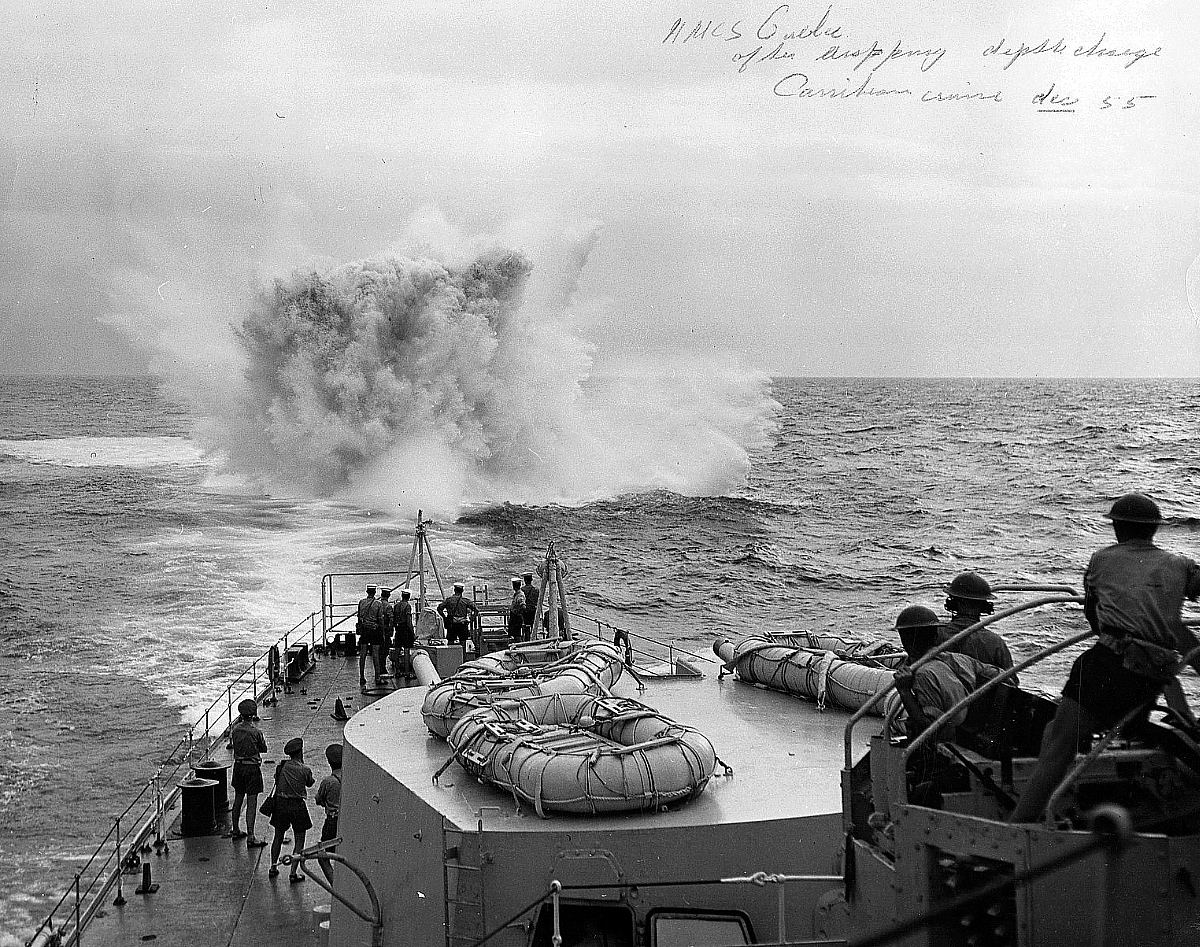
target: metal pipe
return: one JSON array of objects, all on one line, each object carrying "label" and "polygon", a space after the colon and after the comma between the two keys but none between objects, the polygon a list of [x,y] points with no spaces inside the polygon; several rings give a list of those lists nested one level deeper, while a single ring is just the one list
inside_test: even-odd
[{"label": "metal pipe", "polygon": [[[339,837],[313,847],[302,850],[298,855],[287,854],[282,857],[280,862],[289,866],[293,860],[298,860],[301,868],[305,870],[308,876],[357,916],[371,925],[371,947],[383,947],[383,920],[379,902],[373,886],[365,873],[341,855],[326,848],[335,846],[342,841]],[[315,873],[309,870],[305,862],[310,859],[317,859],[341,863],[357,876],[363,885],[371,904],[369,914],[335,890]]]},{"label": "metal pipe", "polygon": [[1010,592],[1008,591],[1059,593],[1075,596],[1081,595],[1075,588],[1064,584],[1035,584],[1009,583],[1008,584],[992,585],[990,589],[994,592]]},{"label": "metal pipe", "polygon": [[[1047,596],[1014,606],[986,617],[932,649],[910,667],[915,670],[932,660],[952,645],[957,643],[982,628],[1011,615],[1049,604],[1083,603],[1079,596]],[[890,693],[896,688],[893,681],[872,696],[865,704],[853,713],[844,730],[844,758],[846,771],[853,767],[853,730],[856,724],[869,713]]]},{"label": "metal pipe", "polygon": [[970,693],[946,711],[924,731],[916,737],[906,749],[905,759],[931,739],[933,733],[938,729],[950,718],[976,700],[985,695],[1033,664],[1052,654],[1079,643],[1093,636],[1094,632],[1090,630],[1075,635],[1047,648],[1033,656],[1008,669]]}]

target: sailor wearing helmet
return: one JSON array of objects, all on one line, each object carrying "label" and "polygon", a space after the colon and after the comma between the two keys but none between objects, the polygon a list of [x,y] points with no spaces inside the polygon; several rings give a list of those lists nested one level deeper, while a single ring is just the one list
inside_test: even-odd
[{"label": "sailor wearing helmet", "polygon": [[[952,615],[951,621],[939,628],[939,643],[943,643],[979,621],[982,616],[994,612],[993,596],[989,582],[977,573],[969,571],[958,575],[948,585],[945,607]],[[983,627],[947,650],[970,656],[983,663],[1005,670],[1011,668],[1014,662],[1009,649],[1002,637],[988,627]],[[1018,684],[1014,677],[1011,683]]]},{"label": "sailor wearing helmet", "polygon": [[[1181,622],[1182,601],[1200,596],[1200,566],[1193,559],[1158,548],[1152,539],[1163,520],[1156,502],[1141,493],[1128,493],[1115,501],[1106,517],[1111,520],[1117,542],[1094,553],[1084,574],[1085,614],[1099,641],[1074,661],[1056,714],[1044,733],[1038,763],[1009,821],[1026,822],[1037,820],[1074,759],[1081,735],[1109,729],[1128,718],[1130,725],[1141,722],[1165,689],[1171,707],[1194,723],[1175,675],[1181,656],[1197,648],[1196,636]],[[1200,656],[1191,655],[1190,665],[1200,671]]]}]

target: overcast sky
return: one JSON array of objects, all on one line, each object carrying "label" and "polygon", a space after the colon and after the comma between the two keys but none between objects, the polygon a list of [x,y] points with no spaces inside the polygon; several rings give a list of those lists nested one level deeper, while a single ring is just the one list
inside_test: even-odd
[{"label": "overcast sky", "polygon": [[[199,321],[232,319],[253,280],[321,259],[345,262],[391,247],[418,213],[466,234],[501,234],[534,257],[560,234],[603,225],[581,279],[587,333],[604,355],[726,352],[770,373],[840,375],[1195,375],[1200,364],[1200,322],[1188,299],[1188,271],[1199,253],[1197,16],[1192,3],[908,2],[547,4],[543,2],[223,3],[117,0],[106,4],[42,1],[8,8],[0,61],[0,372],[135,373],[148,369],[137,330],[171,308]],[[921,101],[934,94],[975,93],[975,100]],[[705,37],[684,39],[711,18]]]}]

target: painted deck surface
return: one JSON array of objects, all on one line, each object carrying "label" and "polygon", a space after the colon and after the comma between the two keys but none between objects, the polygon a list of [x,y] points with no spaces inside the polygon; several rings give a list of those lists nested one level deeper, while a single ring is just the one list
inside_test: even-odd
[{"label": "painted deck surface", "polygon": [[[87,947],[147,944],[186,947],[245,947],[269,945],[304,947],[317,942],[313,907],[330,902],[330,896],[312,880],[290,885],[285,865],[276,879],[269,879],[270,847],[247,849],[244,839],[236,842],[220,835],[182,839],[175,823],[169,834],[169,852],[165,855],[146,854],[158,892],[148,896],[134,894],[141,875],[125,875],[123,891],[128,903],[118,908],[111,905],[84,930],[81,943]],[[330,771],[324,757],[325,745],[342,740],[342,724],[331,718],[336,698],[342,698],[349,714],[377,696],[357,692],[357,658],[325,657],[290,694],[280,693],[276,705],[260,708],[260,724],[270,748],[262,763],[267,793],[271,788],[273,770],[288,739],[301,734],[305,742],[305,762],[312,767],[317,782]],[[309,809],[314,825],[306,837],[306,844],[318,842],[324,812],[314,804],[315,787],[309,793]],[[256,828],[260,838],[272,839],[273,830],[266,816],[259,814]],[[232,761],[224,743],[217,744],[211,758],[223,762]],[[228,813],[217,831],[228,832]],[[291,852],[290,832],[282,852]]]},{"label": "painted deck surface", "polygon": [[[718,681],[716,664],[704,666],[705,678],[652,681],[640,695],[626,675],[616,686],[616,693],[638,699],[679,722],[694,726],[711,739],[719,757],[735,770],[732,778],[716,774],[700,797],[679,808],[664,813],[593,816],[553,815],[549,820],[517,818],[513,797],[480,783],[454,765],[434,784],[431,777],[450,757],[447,745],[428,734],[419,712],[423,693],[410,690],[397,692],[363,710],[346,728],[347,741],[460,827],[474,824],[480,810],[489,806],[486,823],[490,830],[559,831],[564,819],[586,819],[590,828],[635,829],[740,823],[802,817],[841,811],[840,771],[843,763],[844,727],[850,715],[840,711],[819,712],[813,704],[735,680],[731,675]],[[880,727],[878,719],[860,724],[855,741],[858,754],[864,752],[869,734]]]}]

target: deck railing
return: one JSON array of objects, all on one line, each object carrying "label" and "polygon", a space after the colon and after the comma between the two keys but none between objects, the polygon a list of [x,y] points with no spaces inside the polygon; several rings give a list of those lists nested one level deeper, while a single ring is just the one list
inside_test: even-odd
[{"label": "deck railing", "polygon": [[113,818],[113,823],[51,909],[26,942],[27,947],[77,947],[82,932],[103,905],[109,894],[116,888],[115,906],[124,904],[124,872],[129,869],[136,871],[143,858],[166,845],[167,814],[180,796],[179,781],[188,776],[193,764],[207,759],[236,718],[236,704],[249,696],[257,701],[273,695],[281,684],[288,647],[302,643],[314,648],[324,633],[321,613],[313,612],[295,624],[229,683],[198,716],[131,802]]},{"label": "deck railing", "polygon": [[665,662],[674,667],[676,656],[682,655],[693,660],[707,663],[722,664],[711,654],[697,653],[673,644],[628,631],[599,618],[571,610],[571,628],[574,633],[611,641],[624,649],[627,663],[636,664],[631,659],[633,655],[657,662]]}]

